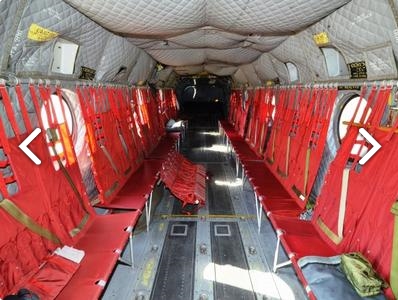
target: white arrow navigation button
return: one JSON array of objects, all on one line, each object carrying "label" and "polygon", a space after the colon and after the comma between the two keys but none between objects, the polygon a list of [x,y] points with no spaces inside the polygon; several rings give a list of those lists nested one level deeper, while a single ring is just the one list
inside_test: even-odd
[{"label": "white arrow navigation button", "polygon": [[359,160],[359,164],[364,165],[381,147],[381,145],[367,132],[364,128],[360,128],[359,131],[359,132],[373,147]]},{"label": "white arrow navigation button", "polygon": [[27,147],[41,132],[41,128],[37,128],[18,146],[36,165],[40,165],[41,164],[41,160]]}]

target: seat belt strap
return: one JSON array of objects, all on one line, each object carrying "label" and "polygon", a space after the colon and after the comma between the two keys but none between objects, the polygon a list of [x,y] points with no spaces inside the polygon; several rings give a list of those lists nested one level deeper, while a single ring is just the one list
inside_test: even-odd
[{"label": "seat belt strap", "polygon": [[391,209],[391,212],[395,215],[394,228],[393,238],[392,249],[391,264],[390,281],[390,285],[394,295],[398,300],[398,201],[396,201],[393,205]]},{"label": "seat belt strap", "polygon": [[114,170],[117,175],[120,175],[120,173],[111,155],[107,149],[104,145],[100,145],[100,147],[103,152],[111,165],[112,169]]},{"label": "seat belt strap", "polygon": [[[57,157],[57,161],[61,171],[72,189],[75,195],[78,200],[80,205],[84,212],[84,216],[80,222],[74,229],[70,230],[69,235],[72,237],[76,236],[84,227],[87,223],[89,219],[90,215],[85,204],[85,202],[83,198],[73,180],[66,168],[59,157],[58,155]],[[53,141],[52,138],[51,132],[48,128],[47,133],[47,135],[49,139]],[[56,150],[54,144],[53,143],[52,149],[56,154]]]},{"label": "seat belt strap", "polygon": [[339,209],[338,222],[337,233],[340,238],[343,238],[343,232],[344,224],[346,209],[347,195],[348,189],[348,185],[350,170],[349,168],[344,168],[342,178],[341,194],[340,199]]},{"label": "seat belt strap", "polygon": [[311,148],[308,148],[306,154],[305,166],[304,175],[304,181],[303,192],[303,196],[306,197],[307,195],[307,186],[309,177],[310,163],[311,152]]},{"label": "seat belt strap", "polygon": [[34,220],[17,207],[13,202],[6,198],[0,201],[0,207],[18,222],[23,225],[31,231],[52,242],[56,244],[61,244],[60,239],[53,233],[40,225]]}]

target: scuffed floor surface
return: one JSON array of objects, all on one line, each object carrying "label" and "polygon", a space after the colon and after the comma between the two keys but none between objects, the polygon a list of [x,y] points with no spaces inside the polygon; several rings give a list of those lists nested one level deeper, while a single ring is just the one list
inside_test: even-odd
[{"label": "scuffed floor surface", "polygon": [[[247,181],[243,188],[241,179],[235,177],[235,166],[233,158],[228,154],[218,134],[217,123],[215,119],[200,116],[199,121],[190,120],[189,129],[182,146],[181,152],[195,162],[205,164],[211,176],[207,186],[207,206],[200,209],[197,215],[187,216],[180,214],[180,203],[165,190],[161,200],[154,210],[149,232],[146,232],[142,226],[137,226],[134,238],[134,267],[122,264],[118,265],[104,294],[103,299],[212,299],[307,299],[304,291],[291,267],[282,268],[275,274],[270,271],[276,242],[276,236],[269,222],[263,218],[260,234],[257,230],[253,192]],[[122,257],[130,257],[127,248]],[[281,254],[280,260],[286,259],[283,254]]]}]

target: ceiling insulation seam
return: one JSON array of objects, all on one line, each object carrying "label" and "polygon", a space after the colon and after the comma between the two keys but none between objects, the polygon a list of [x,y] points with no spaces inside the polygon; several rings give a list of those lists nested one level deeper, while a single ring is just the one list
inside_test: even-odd
[{"label": "ceiling insulation seam", "polygon": [[272,80],[277,79],[278,75],[275,70],[271,60],[271,57],[269,53],[265,53],[259,57],[256,61],[252,63],[256,71],[256,72],[263,82],[268,80]]},{"label": "ceiling insulation seam", "polygon": [[[130,41],[147,51],[155,59],[166,65],[181,66],[204,64],[205,67],[222,62],[234,65],[246,64],[252,62],[265,52],[274,49],[290,35],[303,29],[324,17],[350,0],[306,0],[293,1],[289,0],[256,0],[248,2],[244,0],[203,0],[193,1],[185,0],[179,1],[165,0],[161,1],[93,0],[80,1],[76,0],[66,0],[66,1],[103,26],[129,37]],[[209,46],[218,49],[238,47],[232,57],[224,54],[218,56],[213,53],[200,53],[199,48],[204,48]],[[257,51],[257,55],[247,59],[247,51]],[[192,49],[191,56],[185,49],[181,49],[182,46]],[[175,55],[169,53],[174,51],[179,53]]]},{"label": "ceiling insulation seam", "polygon": [[245,85],[249,83],[249,81],[246,76],[244,72],[243,72],[241,68],[240,68],[232,75],[233,83],[234,81],[234,86],[239,87],[243,85]]},{"label": "ceiling insulation seam", "polygon": [[150,55],[149,55],[144,51],[140,51],[136,61],[136,63],[134,67],[130,73],[128,77],[128,82],[141,85],[152,78],[149,78],[155,67],[156,63],[152,58]]},{"label": "ceiling insulation seam", "polygon": [[119,36],[113,35],[108,39],[99,63],[97,69],[95,79],[99,81],[103,81],[126,82],[128,77],[131,72],[136,59],[139,55],[139,49],[135,47],[129,42],[125,39]]},{"label": "ceiling insulation seam", "polygon": [[255,0],[251,1],[241,0],[199,0],[195,1],[185,0],[179,1],[165,0],[161,1],[149,0],[139,0],[135,1],[123,0],[87,0],[83,1],[75,0],[66,0],[66,1],[103,26],[115,32],[147,36],[165,36],[179,32],[185,32],[195,28],[207,26],[213,26],[226,31],[233,31],[244,35],[251,34],[275,35],[279,33],[288,34],[300,31],[329,14],[349,1],[346,0],[298,0],[294,1],[286,0]]}]

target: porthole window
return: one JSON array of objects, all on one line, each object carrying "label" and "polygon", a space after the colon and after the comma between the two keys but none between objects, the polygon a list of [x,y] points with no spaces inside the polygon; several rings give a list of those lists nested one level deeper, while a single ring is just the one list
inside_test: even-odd
[{"label": "porthole window", "polygon": [[[47,111],[44,105],[42,106],[41,111],[41,118],[43,122],[43,126],[46,131],[50,127],[49,122],[51,120],[59,124],[65,123],[65,118],[69,133],[72,135],[74,127],[73,124],[73,115],[71,110],[68,104],[64,98],[60,101],[59,96],[54,94],[51,97],[51,103],[48,107],[49,112],[50,116],[47,115]],[[61,105],[62,102],[62,107]],[[65,112],[65,117],[64,115]]]},{"label": "porthole window", "polygon": [[[360,105],[356,116],[354,120],[354,124],[360,121],[364,112],[367,102],[365,99],[360,100],[360,95],[356,95],[349,98],[345,103],[342,108],[339,115],[337,128],[337,132],[340,144],[343,139],[347,134],[348,126],[345,122],[350,122],[354,115],[358,104]],[[360,151],[359,156],[364,156],[368,150],[366,146],[361,147],[359,143],[355,143],[351,151],[352,154],[356,154]],[[358,142],[362,141],[364,139],[362,135],[358,134],[357,139]],[[370,114],[372,109],[369,109],[365,118],[365,122]]]},{"label": "porthole window", "polygon": [[290,62],[288,62],[284,65],[286,65],[288,71],[289,77],[289,79],[291,83],[299,81],[299,76],[297,67],[294,63]]},{"label": "porthole window", "polygon": [[[58,95],[54,94],[50,96],[50,100],[47,105],[43,104],[40,114],[43,125],[43,129],[47,132],[46,137],[49,152],[52,158],[54,168],[57,172],[60,168],[58,161],[59,159],[65,167],[68,162],[72,164],[75,160],[72,147],[74,146],[69,143],[63,143],[65,140],[65,135],[72,136],[74,128],[73,123],[73,114],[67,102],[62,96],[61,100]],[[58,124],[60,128],[54,128],[53,124]]]},{"label": "porthole window", "polygon": [[349,71],[347,65],[343,56],[339,51],[334,48],[330,47],[323,47],[321,49],[325,58],[326,64],[327,69],[329,77],[333,77],[344,76],[349,75]]}]

